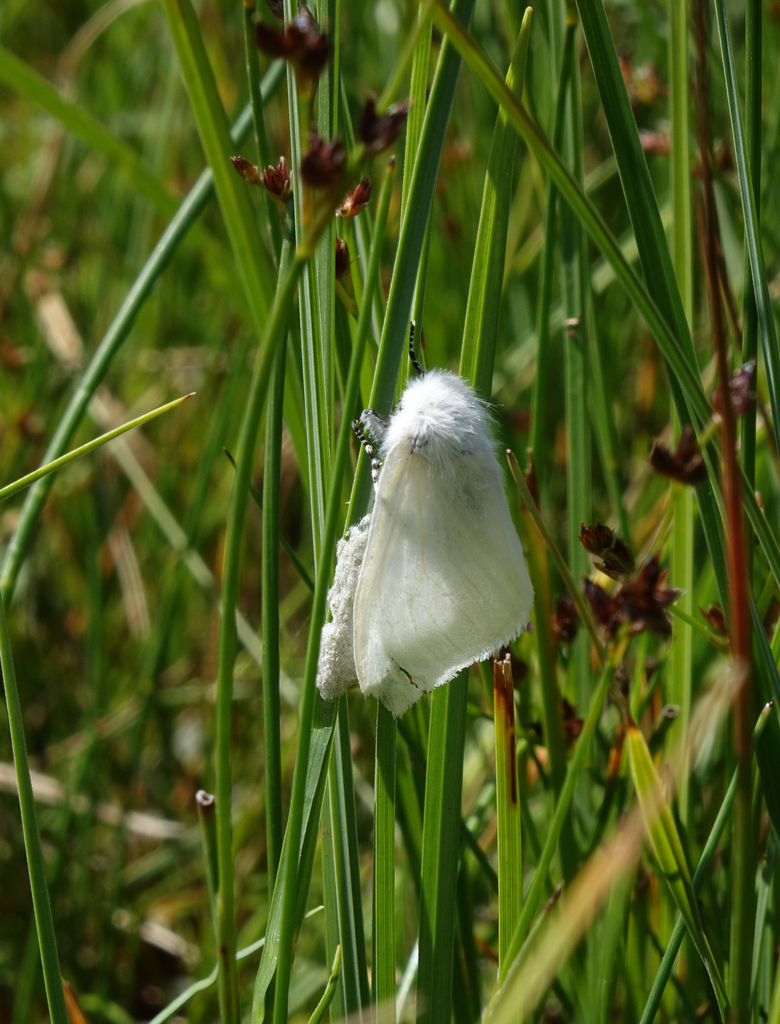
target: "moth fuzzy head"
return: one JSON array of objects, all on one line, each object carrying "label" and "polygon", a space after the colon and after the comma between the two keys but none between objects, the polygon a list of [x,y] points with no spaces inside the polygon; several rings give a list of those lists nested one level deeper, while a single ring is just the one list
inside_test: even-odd
[{"label": "moth fuzzy head", "polygon": [[457,466],[457,458],[467,456],[483,457],[494,453],[491,418],[487,407],[465,381],[449,371],[434,369],[422,376],[409,382],[391,419],[382,444],[382,453],[384,458],[399,445],[426,460],[435,472],[449,475]]}]

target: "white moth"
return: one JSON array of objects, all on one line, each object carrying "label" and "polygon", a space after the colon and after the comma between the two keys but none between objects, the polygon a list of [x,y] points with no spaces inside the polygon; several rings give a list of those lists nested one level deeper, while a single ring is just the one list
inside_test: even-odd
[{"label": "white moth", "polygon": [[423,693],[452,679],[461,669],[483,659],[518,636],[529,622],[533,596],[520,541],[511,519],[487,408],[467,383],[448,371],[432,370],[409,382],[388,424],[369,411],[361,419],[379,439],[382,464],[376,479],[375,505],[370,518],[353,527],[339,548],[334,586],[329,595],[333,620],[323,630],[317,684],[324,699],[333,699],[357,679],[363,692],[377,697],[396,716],[403,714]]}]

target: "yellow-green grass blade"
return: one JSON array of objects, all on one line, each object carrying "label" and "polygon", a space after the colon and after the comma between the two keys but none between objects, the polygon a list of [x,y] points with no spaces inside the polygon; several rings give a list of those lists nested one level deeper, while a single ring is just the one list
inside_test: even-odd
[{"label": "yellow-green grass blade", "polygon": [[132,429],[140,426],[181,404],[195,393],[191,393],[174,400],[134,419],[90,441],[57,459],[43,465],[37,469],[0,489],[0,501],[7,499],[47,475],[53,473],[79,458],[92,452]]},{"label": "yellow-green grass blade", "polygon": [[45,78],[6,48],[0,45],[0,80],[11,86],[27,99],[39,105],[63,124],[67,130],[78,137],[95,152],[99,153],[115,165],[130,184],[166,217],[173,217],[178,205],[176,198],[169,193],[161,181],[130,146],[113,135],[87,110],[62,96]]},{"label": "yellow-green grass blade", "polygon": [[632,722],[628,726],[626,740],[632,778],[644,821],[659,865],[687,927],[694,945],[704,963],[713,985],[722,1019],[724,1020],[728,1003],[725,987],[704,930],[684,853],[671,811],[664,795],[661,781],[641,730]]}]

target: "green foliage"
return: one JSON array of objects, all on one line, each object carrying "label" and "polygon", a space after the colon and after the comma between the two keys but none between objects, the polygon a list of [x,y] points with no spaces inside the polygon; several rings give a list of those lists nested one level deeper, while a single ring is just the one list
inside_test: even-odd
[{"label": "green foliage", "polygon": [[[0,729],[0,1022],[64,1024],[76,1003],[91,1021],[312,1022],[374,1012],[389,1024],[412,1010],[426,1024],[537,1020],[688,1020],[706,1003],[711,1019],[780,1021],[778,860],[780,715],[763,703],[779,696],[780,358],[772,306],[780,260],[780,215],[771,181],[780,141],[780,92],[769,59],[780,39],[777,19],[749,0],[745,20],[722,0],[705,9],[711,93],[688,91],[698,60],[684,4],[552,0],[532,13],[497,0],[309,4],[330,45],[315,89],[316,30],[287,66],[254,48],[255,21],[283,30],[266,4],[217,1],[8,3],[0,7],[0,386],[3,398],[0,438],[0,645],[6,710]],[[398,720],[353,689],[335,705],[321,701],[314,680],[338,537],[371,508],[371,468],[349,425],[365,405],[387,416],[405,376],[410,317],[423,364],[458,369],[493,407],[499,451],[509,449],[508,488],[536,588],[533,625],[497,661],[495,697],[488,664],[462,673]],[[750,540],[736,560],[749,589],[754,663],[734,663],[713,604],[722,603],[727,630],[734,586],[721,438],[711,396],[718,383],[697,213],[702,191],[696,123],[715,140],[714,189],[730,370],[758,353],[757,402],[741,412],[742,497]],[[654,440],[673,450],[685,423],[693,424],[707,477],[695,490],[655,475],[647,461]],[[608,581],[579,542],[581,521],[606,523],[630,545],[637,568]],[[229,165],[232,155],[261,170],[285,155],[294,197],[286,209]],[[347,148],[332,185],[314,186],[305,161],[311,127]],[[374,146],[362,113],[371,93],[379,110],[410,97],[406,134]],[[364,174],[374,183],[370,204],[351,221],[333,212]],[[753,753],[732,740],[732,719],[759,723]],[[348,273],[337,265],[335,238],[348,244]]]}]

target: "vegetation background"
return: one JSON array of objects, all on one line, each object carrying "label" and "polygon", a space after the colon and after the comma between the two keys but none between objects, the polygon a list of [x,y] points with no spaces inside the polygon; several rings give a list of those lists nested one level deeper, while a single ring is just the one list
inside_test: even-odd
[{"label": "vegetation background", "polygon": [[[750,739],[762,704],[780,695],[778,613],[780,505],[777,440],[780,363],[771,308],[779,293],[780,211],[772,179],[780,145],[780,8],[773,2],[544,2],[529,15],[513,0],[454,0],[464,34],[431,2],[322,0],[313,13],[329,42],[317,88],[303,57],[284,66],[254,47],[254,17],[282,32],[270,9],[220,0],[107,0],[5,0],[0,9],[0,480],[11,481],[121,422],[195,390],[186,404],[48,477],[0,509],[1,587],[10,635],[1,643],[9,725],[0,729],[0,1021],[296,1021],[414,1014],[428,1022],[492,1020],[780,1020],[777,860],[779,721],[770,710],[756,745]],[[542,520],[506,478],[536,590],[534,629],[512,645],[511,660],[473,668],[395,722],[356,690],[329,708],[314,695],[316,648],[338,535],[366,507],[368,474],[347,422],[369,402],[387,412],[408,371],[404,346],[413,315],[424,364],[459,369],[494,406],[497,435],[525,466],[532,446]],[[262,167],[285,155],[293,181],[286,233],[299,254],[282,253],[285,211],[228,165],[234,154]],[[350,155],[316,184],[300,175],[312,120],[325,140],[340,135]],[[332,217],[337,204],[365,173],[373,180],[371,204],[354,219]],[[411,97],[407,121],[365,122],[368,97],[384,105]],[[675,451],[682,422],[692,421],[704,453]],[[726,402],[727,377],[760,351],[757,379],[744,372]],[[349,244],[349,270],[336,279],[334,236]],[[657,438],[668,450],[663,476],[647,460]],[[579,530],[600,520],[618,533],[588,535]],[[266,501],[263,515],[247,489],[250,476]]]}]

